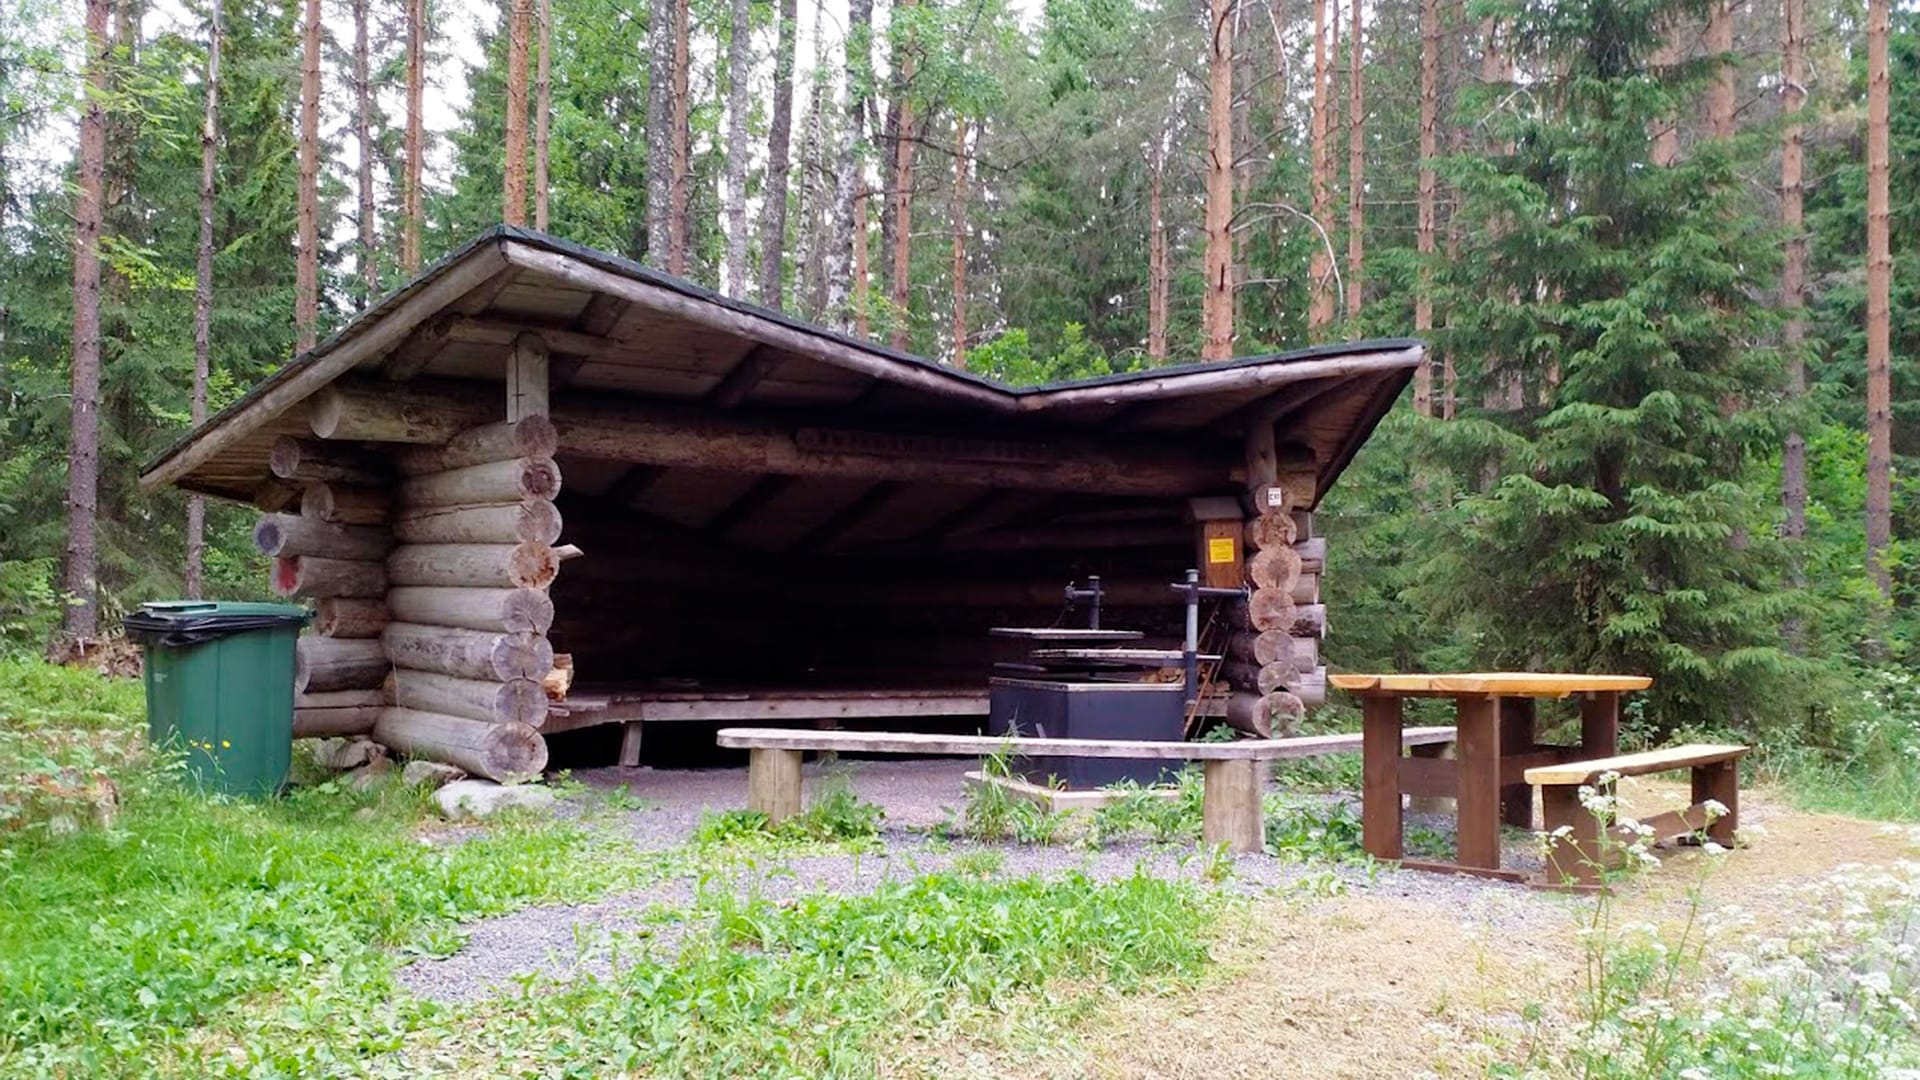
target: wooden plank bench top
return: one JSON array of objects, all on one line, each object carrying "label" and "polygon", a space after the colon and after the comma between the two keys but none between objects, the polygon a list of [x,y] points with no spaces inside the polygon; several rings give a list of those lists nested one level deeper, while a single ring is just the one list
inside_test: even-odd
[{"label": "wooden plank bench top", "polygon": [[[1201,761],[1203,765],[1202,794],[1202,840],[1209,844],[1222,844],[1235,852],[1260,852],[1265,842],[1260,761],[1362,749],[1361,735],[1333,735],[1218,743],[1169,741],[944,735],[925,733],[829,731],[735,727],[717,732],[718,746],[749,750],[748,805],[776,824],[802,812],[802,750],[824,750],[877,753],[991,755],[1007,751],[1032,756],[1066,756]],[[1408,728],[1403,737],[1410,746],[1453,742],[1452,727]]]},{"label": "wooden plank bench top", "polygon": [[1590,784],[1602,775],[1613,773],[1623,776],[1636,776],[1737,760],[1749,751],[1749,747],[1736,744],[1689,744],[1605,758],[1562,763],[1526,769],[1524,775],[1526,783],[1537,786]]},{"label": "wooden plank bench top", "polygon": [[[1242,760],[1251,761],[1288,759],[1362,749],[1360,734],[1344,734],[1214,742],[1008,737],[899,732],[877,732],[733,727],[719,730],[716,744],[729,748],[944,755],[991,755],[1005,751],[1030,756],[1047,756],[1215,761]],[[1407,746],[1451,743],[1454,737],[1453,727],[1420,727],[1405,729],[1402,742]]]},{"label": "wooden plank bench top", "polygon": [[1653,680],[1645,676],[1563,673],[1491,672],[1487,673],[1404,674],[1330,674],[1327,681],[1334,687],[1362,695],[1433,696],[1477,695],[1562,698],[1578,693],[1623,692],[1647,689]]}]

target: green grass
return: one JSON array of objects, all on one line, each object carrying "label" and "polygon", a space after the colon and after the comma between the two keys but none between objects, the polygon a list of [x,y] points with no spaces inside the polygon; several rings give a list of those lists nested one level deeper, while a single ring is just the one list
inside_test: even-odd
[{"label": "green grass", "polygon": [[[617,815],[633,798],[575,797],[588,813],[575,820],[521,818],[456,829],[430,823],[426,798],[389,781],[360,794],[326,782],[264,804],[195,796],[143,748],[138,686],[24,662],[0,665],[0,794],[68,770],[111,784],[120,805],[110,821],[74,814],[26,800],[0,834],[0,1076],[606,1075],[627,1069],[686,1076],[869,1075],[906,1041],[1056,1022],[1098,986],[1122,991],[1191,974],[1205,964],[1217,897],[1205,889],[1137,877],[1111,884],[956,873],[890,883],[868,896],[806,895],[778,903],[731,891],[742,855],[776,873],[782,856],[871,846],[879,812],[831,784],[782,841],[766,850],[733,815],[704,843],[665,853],[635,854]],[[463,922],[537,903],[577,902],[640,887],[672,873],[707,881],[693,904],[655,914],[686,929],[683,942],[655,956],[624,942],[641,959],[614,978],[450,1008],[399,991],[393,972],[412,957],[456,951]]]}]

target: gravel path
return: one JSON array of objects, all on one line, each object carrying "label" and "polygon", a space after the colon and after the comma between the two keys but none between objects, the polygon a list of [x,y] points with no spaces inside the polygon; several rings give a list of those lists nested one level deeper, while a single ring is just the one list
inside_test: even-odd
[{"label": "gravel path", "polygon": [[[1002,876],[1059,875],[1077,870],[1101,881],[1125,877],[1141,867],[1158,877],[1198,881],[1204,865],[1191,848],[1124,842],[1096,851],[1073,846],[952,843],[932,839],[928,830],[956,818],[963,803],[963,775],[972,762],[883,760],[843,764],[832,769],[848,778],[859,797],[886,809],[880,850],[859,854],[735,857],[718,866],[695,867],[643,889],[584,905],[536,907],[468,925],[466,945],[447,959],[421,959],[400,970],[399,983],[417,995],[444,1002],[471,1001],[512,989],[527,978],[564,981],[587,973],[603,977],[637,954],[669,955],[694,927],[680,915],[696,899],[701,872],[731,874],[734,890],[775,900],[820,890],[850,895],[949,868],[971,852],[996,851]],[[1436,915],[1484,932],[1529,934],[1565,924],[1566,902],[1553,896],[1485,879],[1383,869],[1370,876],[1364,869],[1236,855],[1226,888],[1252,896],[1308,885],[1317,891],[1332,874],[1348,892],[1398,898],[1435,908]],[[740,807],[746,788],[744,770],[655,771],[608,768],[575,773],[586,786],[607,791],[625,786],[647,806],[622,813],[640,850],[666,850],[685,844],[704,813]],[[1539,864],[1528,842],[1509,846],[1508,865]],[[1408,824],[1437,830],[1450,820],[1415,816]],[[823,767],[809,764],[806,777],[817,780]],[[1338,895],[1318,902],[1338,906]]]}]

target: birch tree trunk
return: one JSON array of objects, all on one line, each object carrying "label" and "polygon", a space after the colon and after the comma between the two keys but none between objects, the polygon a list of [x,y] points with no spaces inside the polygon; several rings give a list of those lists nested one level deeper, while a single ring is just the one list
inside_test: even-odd
[{"label": "birch tree trunk", "polygon": [[1884,557],[1891,542],[1891,487],[1890,314],[1891,261],[1889,223],[1890,0],[1867,0],[1868,58],[1866,336],[1867,359],[1866,384],[1867,426],[1866,556],[1868,571],[1883,598],[1891,599],[1893,581]]},{"label": "birch tree trunk", "polygon": [[543,232],[549,230],[551,95],[551,0],[539,0],[537,19],[537,51],[535,95],[534,144],[534,228]]},{"label": "birch tree trunk", "polygon": [[372,92],[370,84],[368,8],[368,0],[351,0],[351,11],[354,27],[352,60],[355,100],[354,131],[359,160],[357,169],[358,261],[363,288],[362,307],[369,306],[380,293],[380,279],[377,261],[377,215],[374,186],[373,164],[377,151],[372,138]]},{"label": "birch tree trunk", "polygon": [[1209,49],[1209,85],[1205,268],[1205,283],[1202,297],[1203,335],[1202,358],[1208,360],[1230,359],[1233,348],[1233,242],[1232,231],[1234,163],[1233,128],[1233,0],[1210,0]]},{"label": "birch tree trunk", "polygon": [[[1782,83],[1784,121],[1781,152],[1781,225],[1786,238],[1779,300],[1785,317],[1782,338],[1788,372],[1788,396],[1797,403],[1806,394],[1805,337],[1805,272],[1809,243],[1804,227],[1803,130],[1800,118],[1806,99],[1804,60],[1804,0],[1782,0]],[[1783,536],[1792,543],[1804,539],[1807,530],[1806,442],[1797,423],[1787,433],[1782,454]]]},{"label": "birch tree trunk", "polygon": [[953,204],[950,215],[952,223],[952,346],[951,362],[955,368],[966,369],[967,319],[967,277],[966,246],[968,201],[969,197],[967,147],[969,123],[963,116],[956,123],[954,164]]},{"label": "birch tree trunk", "polygon": [[751,151],[748,141],[749,80],[751,61],[751,0],[731,0],[731,36],[728,55],[728,143],[726,151],[726,194],[725,198],[726,240],[725,294],[739,298],[746,297],[749,276],[746,195],[748,161]]},{"label": "birch tree trunk", "polygon": [[[217,2],[210,7],[201,145],[201,163],[194,319],[194,379],[190,401],[191,419],[196,427],[207,418],[207,386],[210,375],[210,329],[213,294],[213,257],[218,143],[218,90],[222,27],[222,6]],[[185,589],[189,600],[202,597],[205,538],[205,497],[190,493],[187,507]]]},{"label": "birch tree trunk", "polygon": [[866,73],[870,65],[870,28],[872,0],[850,0],[848,30],[845,45],[846,127],[835,170],[834,200],[824,268],[826,293],[824,314],[831,324],[844,329],[851,327],[852,257],[855,202],[861,181],[862,155],[860,148],[865,132]]},{"label": "birch tree trunk", "polygon": [[690,190],[690,101],[689,78],[690,56],[690,11],[688,0],[672,0],[673,27],[670,190],[667,270],[674,275],[686,275],[689,237],[688,206]]},{"label": "birch tree trunk", "polygon": [[65,589],[68,595],[62,623],[66,637],[80,642],[98,635],[97,559],[98,419],[100,391],[100,259],[106,148],[106,103],[108,88],[110,0],[87,0],[85,11],[86,92],[79,121],[79,150],[75,180],[70,430],[67,507],[68,537],[65,552]]},{"label": "birch tree trunk", "polygon": [[318,177],[321,38],[321,0],[305,0],[301,70],[301,111],[298,156],[298,197],[296,289],[295,298],[296,350],[300,354],[311,350],[316,341],[318,304]]},{"label": "birch tree trunk", "polygon": [[647,128],[646,248],[648,260],[657,267],[667,268],[670,244],[669,227],[672,199],[672,159],[674,141],[672,137],[674,44],[674,0],[651,0],[649,8]]},{"label": "birch tree trunk", "polygon": [[[1421,54],[1417,228],[1416,246],[1420,261],[1415,299],[1414,324],[1416,335],[1425,335],[1433,329],[1432,262],[1436,247],[1437,141],[1439,61],[1439,0],[1421,0]],[[1423,355],[1415,374],[1413,398],[1415,411],[1426,418],[1434,415],[1432,362],[1430,355]]]},{"label": "birch tree trunk", "polygon": [[402,266],[408,277],[418,271],[422,262],[421,233],[423,218],[422,180],[424,149],[424,128],[423,105],[425,50],[425,0],[407,0],[406,17],[406,125],[402,215],[403,219]]},{"label": "birch tree trunk", "polygon": [[760,223],[761,250],[757,300],[764,306],[778,310],[782,305],[789,190],[789,160],[794,89],[794,75],[797,29],[797,0],[779,0],[773,96],[768,139],[768,153]]},{"label": "birch tree trunk", "polygon": [[528,126],[528,73],[532,15],[532,0],[509,0],[509,33],[506,92],[503,203],[502,221],[511,226],[523,226],[526,222],[526,193]]}]

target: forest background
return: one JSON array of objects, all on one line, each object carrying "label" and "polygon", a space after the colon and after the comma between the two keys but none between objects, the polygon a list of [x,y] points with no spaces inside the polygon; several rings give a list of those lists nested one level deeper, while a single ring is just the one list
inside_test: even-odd
[{"label": "forest background", "polygon": [[1915,455],[1920,455],[1920,262],[1920,18],[1886,4],[1792,0],[1210,0],[860,0],[802,7],[797,0],[223,0],[218,8],[141,0],[0,0],[0,650],[25,653],[95,635],[138,600],[184,593],[254,597],[265,579],[241,508],[137,491],[137,468],[208,409],[217,409],[418,269],[503,218],[670,270],[715,289],[1018,383],[1377,336],[1421,336],[1433,344],[1429,365],[1328,499],[1330,664],[1346,669],[1535,668],[1646,672],[1659,680],[1630,717],[1638,738],[1709,732],[1760,741],[1765,762],[1843,800],[1913,814],[1920,801]]}]

